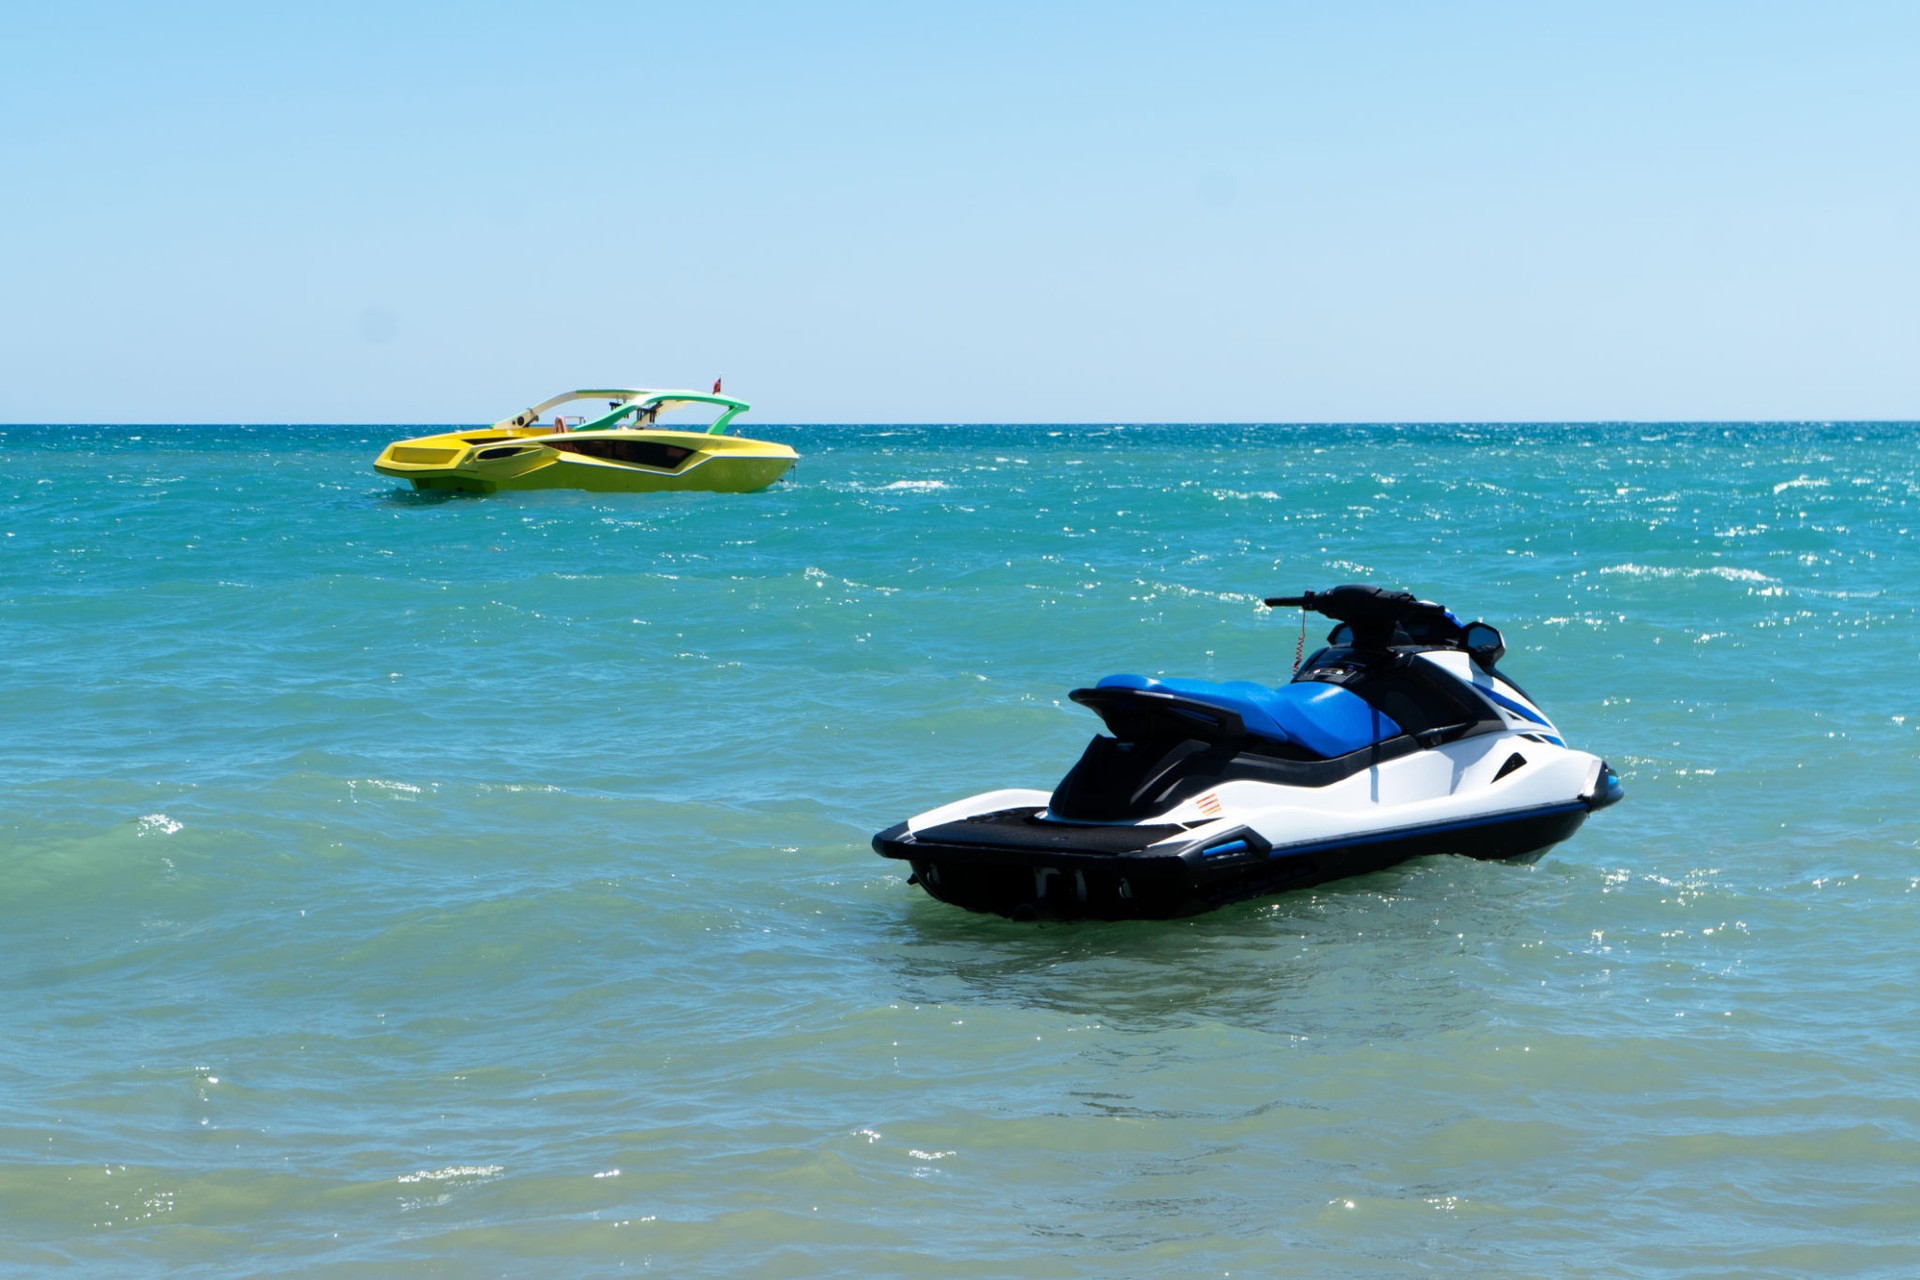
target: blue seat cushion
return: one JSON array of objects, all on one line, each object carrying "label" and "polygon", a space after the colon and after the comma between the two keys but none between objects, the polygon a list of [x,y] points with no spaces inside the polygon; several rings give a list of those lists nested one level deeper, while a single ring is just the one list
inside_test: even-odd
[{"label": "blue seat cushion", "polygon": [[1119,673],[1099,680],[1097,688],[1162,692],[1237,713],[1250,733],[1298,745],[1326,758],[1343,755],[1400,734],[1397,723],[1356,694],[1340,686],[1318,682],[1291,683],[1274,689],[1249,681],[1217,682],[1178,678],[1162,679]]}]

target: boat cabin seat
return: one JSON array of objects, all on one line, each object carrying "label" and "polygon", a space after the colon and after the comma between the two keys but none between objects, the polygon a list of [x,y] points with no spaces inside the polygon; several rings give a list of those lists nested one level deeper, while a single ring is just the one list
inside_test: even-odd
[{"label": "boat cabin seat", "polygon": [[1402,730],[1394,720],[1345,687],[1326,683],[1291,683],[1274,689],[1251,681],[1216,682],[1178,678],[1161,679],[1121,673],[1100,679],[1095,688],[1159,692],[1237,713],[1249,733],[1297,745],[1326,759],[1344,755],[1401,734]]}]

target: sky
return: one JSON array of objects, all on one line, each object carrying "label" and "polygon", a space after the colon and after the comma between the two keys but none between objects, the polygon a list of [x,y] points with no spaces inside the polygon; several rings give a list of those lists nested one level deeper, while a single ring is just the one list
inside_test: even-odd
[{"label": "sky", "polygon": [[4,0],[0,29],[0,422],[487,422],[571,386],[707,386],[718,375],[768,423],[1920,419],[1920,6],[1908,3],[1383,3],[832,3],[106,3]]}]

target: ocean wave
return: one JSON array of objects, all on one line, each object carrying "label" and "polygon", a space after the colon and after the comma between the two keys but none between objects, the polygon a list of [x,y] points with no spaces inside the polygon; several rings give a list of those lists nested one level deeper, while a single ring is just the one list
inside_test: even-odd
[{"label": "ocean wave", "polygon": [[1726,566],[1697,567],[1655,566],[1630,562],[1625,564],[1602,567],[1598,572],[1603,575],[1615,575],[1654,579],[1682,579],[1715,578],[1731,582],[1774,584],[1779,580],[1755,570]]},{"label": "ocean wave", "polygon": [[463,1179],[483,1179],[495,1177],[504,1172],[504,1165],[469,1165],[451,1166],[431,1171],[423,1170],[408,1174],[398,1175],[396,1181],[405,1184]]},{"label": "ocean wave", "polygon": [[947,489],[951,487],[947,482],[935,479],[904,479],[869,487],[870,492],[897,492],[901,491],[928,492]]},{"label": "ocean wave", "polygon": [[357,797],[357,789],[362,786],[400,798],[411,798],[420,796],[423,792],[423,788],[417,785],[398,781],[370,778],[365,779],[348,779],[347,784],[350,797]]}]

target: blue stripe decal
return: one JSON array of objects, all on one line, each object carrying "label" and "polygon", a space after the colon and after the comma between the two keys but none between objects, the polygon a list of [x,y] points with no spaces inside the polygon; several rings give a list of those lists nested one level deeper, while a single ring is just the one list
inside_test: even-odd
[{"label": "blue stripe decal", "polygon": [[1318,852],[1328,849],[1354,846],[1498,825],[1537,817],[1588,809],[1583,801],[1576,801],[1536,807],[1492,816],[1457,820],[1426,825],[1398,828],[1351,837],[1333,838],[1316,842],[1295,844],[1271,849],[1269,857],[1277,857]]},{"label": "blue stripe decal", "polygon": [[1501,706],[1530,721],[1551,727],[1550,723],[1542,716],[1516,701],[1502,694],[1490,686],[1483,687],[1475,685],[1477,690]]}]

